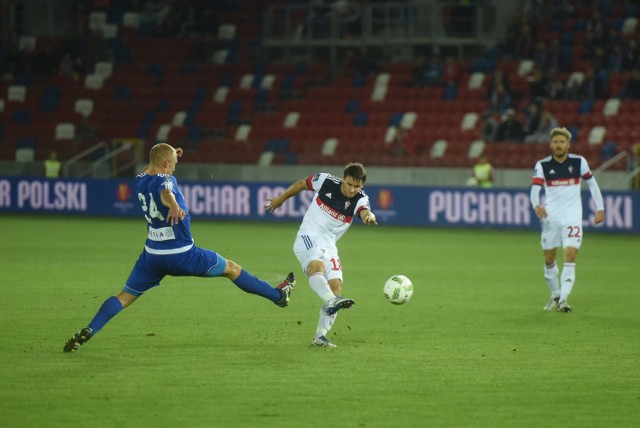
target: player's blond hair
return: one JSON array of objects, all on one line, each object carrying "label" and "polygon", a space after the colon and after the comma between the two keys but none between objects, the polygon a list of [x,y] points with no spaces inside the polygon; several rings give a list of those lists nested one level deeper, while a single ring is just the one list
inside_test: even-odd
[{"label": "player's blond hair", "polygon": [[160,143],[153,146],[150,151],[149,157],[150,163],[155,165],[159,165],[170,157],[176,150],[170,145],[165,143]]},{"label": "player's blond hair", "polygon": [[557,128],[553,128],[550,132],[550,139],[553,139],[556,135],[560,135],[565,137],[570,143],[572,136],[571,132],[566,128],[564,127],[555,127]]}]

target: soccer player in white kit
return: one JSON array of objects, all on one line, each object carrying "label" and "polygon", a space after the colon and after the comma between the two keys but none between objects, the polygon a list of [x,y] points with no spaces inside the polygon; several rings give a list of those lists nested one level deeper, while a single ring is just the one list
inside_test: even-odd
[{"label": "soccer player in white kit", "polygon": [[335,348],[334,344],[328,340],[327,334],[333,325],[339,310],[349,308],[355,303],[353,299],[341,297],[343,278],[341,264],[336,243],[348,229],[357,214],[367,226],[377,224],[375,216],[370,207],[369,199],[362,189],[366,180],[366,171],[361,163],[350,163],[346,167],[341,178],[325,173],[319,173],[297,181],[287,188],[283,194],[268,200],[264,210],[272,212],[282,205],[286,200],[304,190],[310,190],[316,192],[305,214],[294,243],[294,252],[300,263],[303,270],[308,277],[310,286],[323,301],[316,332],[312,344],[316,346]]},{"label": "soccer player in white kit", "polygon": [[[571,307],[566,303],[575,282],[575,267],[576,257],[581,245],[583,236],[582,221],[581,178],[586,181],[596,206],[595,224],[604,222],[604,209],[602,195],[585,158],[579,155],[569,154],[571,134],[566,128],[554,128],[550,133],[550,146],[552,154],[538,161],[535,166],[530,196],[532,205],[541,223],[541,244],[544,256],[544,275],[551,292],[550,299],[544,307],[546,311],[557,310],[563,312],[571,312]],[[561,275],[556,262],[556,249],[561,246],[565,256]],[[546,198],[543,206],[540,201],[540,193],[544,185]]]}]

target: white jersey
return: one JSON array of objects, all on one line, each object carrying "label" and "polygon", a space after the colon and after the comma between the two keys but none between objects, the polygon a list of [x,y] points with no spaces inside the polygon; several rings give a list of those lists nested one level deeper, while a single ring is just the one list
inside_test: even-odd
[{"label": "white jersey", "polygon": [[361,190],[352,198],[348,198],[340,191],[342,179],[327,173],[319,173],[307,178],[307,187],[316,192],[304,217],[297,235],[322,236],[328,238],[335,242],[346,232],[352,223],[354,216],[358,215],[364,209],[370,210],[370,204],[368,196]]},{"label": "white jersey", "polygon": [[548,215],[547,220],[554,222],[582,224],[581,179],[589,180],[593,177],[585,158],[579,155],[569,154],[567,159],[561,163],[557,162],[552,156],[548,156],[536,163],[532,183],[534,185],[544,186],[546,198],[544,205]]}]

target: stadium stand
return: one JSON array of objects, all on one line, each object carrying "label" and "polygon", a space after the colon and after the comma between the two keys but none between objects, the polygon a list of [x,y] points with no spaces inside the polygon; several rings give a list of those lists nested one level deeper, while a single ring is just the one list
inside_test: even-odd
[{"label": "stadium stand", "polygon": [[[78,42],[81,52],[93,52],[92,60],[66,74],[61,61],[53,71],[37,73],[20,67],[21,61],[44,61],[46,49],[57,48],[63,53],[70,41],[21,37],[19,55],[6,43],[2,50],[3,71],[0,138],[0,159],[28,159],[24,149],[31,149],[36,159],[44,159],[54,148],[63,160],[99,142],[120,138],[141,138],[148,147],[156,141],[167,141],[185,148],[184,162],[217,162],[273,164],[338,163],[359,159],[369,165],[469,167],[483,153],[499,168],[530,168],[545,152],[545,144],[517,142],[499,143],[483,136],[484,117],[502,115],[491,99],[492,83],[498,69],[507,77],[511,106],[521,122],[534,125],[527,106],[533,101],[552,114],[560,124],[573,130],[577,153],[594,153],[593,146],[607,150],[591,159],[592,166],[640,141],[633,120],[639,104],[626,92],[632,71],[639,68],[637,8],[632,2],[605,2],[599,9],[585,1],[566,1],[567,10],[517,16],[505,41],[482,57],[457,61],[458,84],[419,87],[412,84],[416,62],[380,63],[367,71],[358,69],[346,74],[330,73],[331,65],[323,62],[262,63],[255,54],[262,44],[264,8],[263,2],[214,2],[216,6],[204,7],[197,22],[189,22],[179,4],[167,3],[182,21],[151,21],[143,9],[130,10],[134,2],[113,0],[85,13],[86,36]],[[389,151],[393,133],[397,127],[409,130],[417,152],[409,157],[396,157]],[[529,42],[519,29],[532,27]],[[613,53],[600,64],[602,50]],[[525,42],[532,46],[528,51],[519,50]]]}]

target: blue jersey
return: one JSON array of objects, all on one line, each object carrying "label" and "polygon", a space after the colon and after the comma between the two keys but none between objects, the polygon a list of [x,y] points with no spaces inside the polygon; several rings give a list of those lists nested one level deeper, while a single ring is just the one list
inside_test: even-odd
[{"label": "blue jersey", "polygon": [[[190,250],[194,243],[190,229],[190,219],[184,197],[179,189],[175,177],[164,174],[150,175],[142,173],[136,177],[135,188],[140,205],[148,224],[148,232],[145,247],[145,251],[151,254],[160,255],[178,254]],[[186,212],[186,217],[173,226],[168,223],[167,218],[169,209],[161,203],[161,192],[165,189],[170,190],[174,195],[178,205]]]}]

